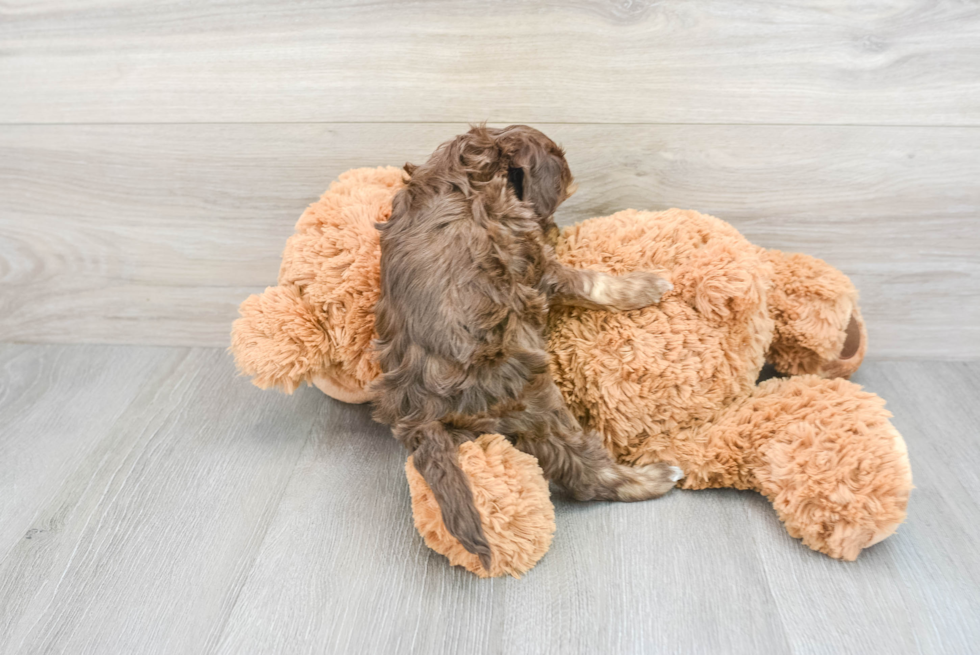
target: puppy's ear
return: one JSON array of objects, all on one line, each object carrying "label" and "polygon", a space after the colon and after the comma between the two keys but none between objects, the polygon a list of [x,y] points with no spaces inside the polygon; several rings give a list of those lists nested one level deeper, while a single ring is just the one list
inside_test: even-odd
[{"label": "puppy's ear", "polygon": [[519,201],[523,201],[525,196],[524,193],[524,169],[519,167],[511,166],[508,169],[508,184],[513,190]]},{"label": "puppy's ear", "polygon": [[533,206],[536,214],[542,217],[552,216],[563,199],[562,183],[564,160],[551,154],[538,151],[530,155],[526,163],[521,166],[524,172],[524,200]]},{"label": "puppy's ear", "polygon": [[518,199],[530,203],[536,214],[542,218],[551,216],[565,198],[565,184],[571,182],[571,176],[561,150],[553,144],[541,142],[535,138],[528,138],[519,132],[503,137],[502,148],[507,155],[509,165],[507,170],[508,182]]}]

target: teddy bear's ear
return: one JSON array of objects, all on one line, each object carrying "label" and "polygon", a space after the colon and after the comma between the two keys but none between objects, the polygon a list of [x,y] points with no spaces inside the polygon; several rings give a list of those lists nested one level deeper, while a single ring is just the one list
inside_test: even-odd
[{"label": "teddy bear's ear", "polygon": [[774,336],[766,358],[779,372],[792,375],[815,374],[825,377],[848,377],[861,365],[867,346],[867,335],[857,302],[857,290],[845,274],[821,260],[804,254],[786,254],[776,250],[768,250],[764,256],[773,264],[774,274],[773,285],[768,297],[769,312],[775,323]]},{"label": "teddy bear's ear", "polygon": [[298,288],[292,284],[267,288],[262,294],[252,295],[243,302],[239,308],[240,316],[233,324],[230,350],[234,356],[238,369],[244,374],[252,376],[254,384],[261,388],[277,387],[290,394],[301,384],[322,373],[325,360],[326,336],[313,309],[303,297]]}]

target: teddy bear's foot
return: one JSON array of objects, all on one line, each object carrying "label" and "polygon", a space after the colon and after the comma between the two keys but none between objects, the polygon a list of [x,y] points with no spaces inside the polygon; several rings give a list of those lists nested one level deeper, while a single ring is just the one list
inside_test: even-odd
[{"label": "teddy bear's foot", "polygon": [[484,535],[491,548],[492,559],[489,571],[483,567],[478,556],[468,551],[445,527],[439,506],[432,492],[409,457],[406,469],[412,500],[412,507],[416,527],[429,547],[449,558],[451,564],[461,566],[481,577],[513,576],[518,577],[533,567],[548,550],[555,530],[554,511],[547,482],[535,458],[516,449],[502,435],[483,435],[477,440],[464,443],[459,448],[459,466],[467,477],[473,494],[473,503],[480,515]]},{"label": "teddy bear's foot", "polygon": [[771,438],[759,447],[761,466],[755,471],[760,491],[769,497],[791,536],[801,539],[809,547],[838,559],[855,560],[862,550],[890,536],[904,519],[913,482],[905,442],[891,423],[882,399],[843,379],[825,380],[810,375],[764,382],[745,408],[761,420],[751,423],[757,433],[771,433]]}]

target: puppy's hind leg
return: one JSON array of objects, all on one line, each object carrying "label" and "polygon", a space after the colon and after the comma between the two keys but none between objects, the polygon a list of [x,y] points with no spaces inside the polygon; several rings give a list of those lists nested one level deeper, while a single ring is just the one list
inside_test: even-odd
[{"label": "puppy's hind leg", "polygon": [[484,569],[489,572],[492,558],[490,546],[485,537],[479,513],[475,506],[467,477],[458,464],[458,443],[467,439],[460,439],[458,434],[453,434],[440,422],[435,421],[409,428],[402,425],[395,425],[395,436],[412,450],[414,465],[432,491],[439,506],[446,529],[461,543],[466,550],[477,555]]},{"label": "puppy's hind leg", "polygon": [[630,502],[656,498],[669,492],[684,475],[680,468],[661,462],[633,468],[616,462],[601,444],[598,436],[578,430],[559,434],[550,434],[543,439],[519,438],[516,445],[521,450],[535,456],[547,477],[566,489],[578,500],[610,500]]},{"label": "puppy's hind leg", "polygon": [[550,379],[534,385],[533,393],[528,394],[527,410],[509,417],[502,424],[507,432],[516,438],[516,446],[521,450],[535,456],[547,477],[566,489],[578,500],[593,500],[639,501],[658,497],[668,492],[683,476],[683,472],[677,467],[661,462],[639,467],[631,467],[616,462],[602,444],[599,435],[585,432],[565,405],[558,389]]}]

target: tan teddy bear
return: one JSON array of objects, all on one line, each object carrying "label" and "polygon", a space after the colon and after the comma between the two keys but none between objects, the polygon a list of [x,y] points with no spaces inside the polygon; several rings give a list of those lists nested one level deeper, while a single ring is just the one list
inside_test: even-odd
[{"label": "tan teddy bear", "polygon": [[[624,211],[565,229],[555,250],[565,264],[619,274],[634,270],[656,271],[675,285],[659,305],[621,314],[567,307],[553,311],[548,325],[554,378],[582,425],[603,434],[606,445],[618,460],[636,465],[661,460],[680,466],[687,475],[678,485],[686,489],[728,487],[757,490],[771,501],[789,533],[813,549],[847,560],[891,534],[903,520],[912,483],[906,448],[880,398],[843,379],[859,367],[866,349],[866,336],[853,285],[843,274],[816,258],[763,249],[749,243],[729,223],[695,212],[674,209],[662,212]],[[240,369],[262,388],[276,386],[290,393],[304,381],[345,402],[370,401],[368,386],[380,372],[372,358],[373,310],[379,287],[379,240],[373,223],[388,220],[392,197],[405,183],[402,169],[388,168],[349,170],[303,214],[285,248],[278,285],[245,300],[233,329],[232,349]],[[429,546],[479,575],[518,575],[531,568],[549,548],[555,520],[547,484],[534,458],[518,451],[501,435],[487,435],[460,447],[460,466],[468,476],[494,558],[489,572],[445,530],[432,494],[409,460],[406,465],[416,525]],[[765,361],[787,376],[755,384]]]}]

